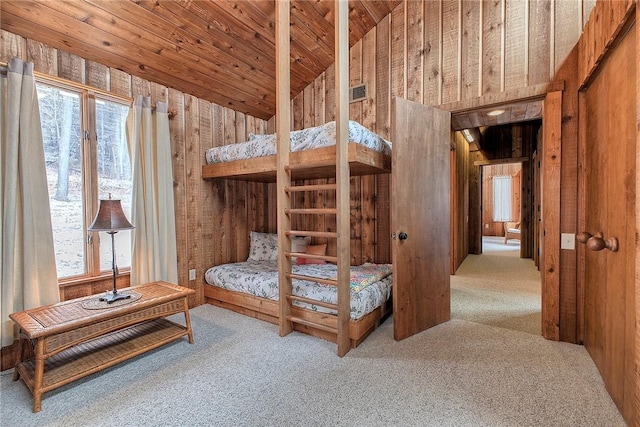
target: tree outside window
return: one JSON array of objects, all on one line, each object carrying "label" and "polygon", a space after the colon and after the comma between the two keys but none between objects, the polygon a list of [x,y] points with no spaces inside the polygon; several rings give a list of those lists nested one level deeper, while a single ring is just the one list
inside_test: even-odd
[{"label": "tree outside window", "polygon": [[[129,107],[127,101],[91,93],[87,89],[46,81],[39,79],[37,85],[40,110],[57,268],[59,279],[82,276],[94,276],[111,269],[111,244],[100,245],[101,233],[89,233],[85,230],[96,214],[99,199],[111,196],[115,199],[121,199],[126,214],[130,217],[131,193],[131,170],[125,132],[126,118]],[[118,265],[123,267],[130,266],[130,231],[116,233]]]}]

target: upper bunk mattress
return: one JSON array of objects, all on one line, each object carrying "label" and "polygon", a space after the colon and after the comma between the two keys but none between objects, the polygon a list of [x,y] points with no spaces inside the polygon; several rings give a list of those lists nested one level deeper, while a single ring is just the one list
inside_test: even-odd
[{"label": "upper bunk mattress", "polygon": [[[278,301],[279,297],[278,288],[278,268],[277,261],[272,260],[264,261],[251,261],[226,264],[212,267],[205,274],[205,279],[208,284],[229,290]],[[355,320],[371,312],[388,300],[390,296],[393,283],[390,264],[371,264],[367,263],[360,266],[351,266],[351,290],[350,317]],[[334,304],[337,304],[337,287],[304,280],[293,279],[293,295],[304,297]],[[292,265],[292,273],[334,280],[337,275],[337,264],[317,264]],[[319,306],[311,306],[294,300],[294,305],[320,312],[336,314],[336,311]]]},{"label": "upper bunk mattress", "polygon": [[[276,134],[260,135],[251,134],[249,141],[215,147],[208,149],[205,156],[207,164],[222,163],[253,158],[276,155]],[[332,121],[320,126],[290,132],[291,152],[336,145],[336,122]],[[355,121],[349,121],[349,142],[357,143],[387,155],[391,155],[391,144],[380,136],[374,133]]]}]

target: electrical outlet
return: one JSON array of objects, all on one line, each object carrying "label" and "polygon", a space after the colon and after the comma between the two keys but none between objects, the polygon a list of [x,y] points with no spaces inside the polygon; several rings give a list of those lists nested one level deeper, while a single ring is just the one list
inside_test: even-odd
[{"label": "electrical outlet", "polygon": [[189,280],[195,280],[196,278],[196,271],[195,269],[191,269],[190,271],[189,269]]},{"label": "electrical outlet", "polygon": [[571,250],[575,250],[575,234],[571,233],[561,233],[561,249]]},{"label": "electrical outlet", "polygon": [[489,224],[485,224],[485,229],[488,229],[489,228]]}]

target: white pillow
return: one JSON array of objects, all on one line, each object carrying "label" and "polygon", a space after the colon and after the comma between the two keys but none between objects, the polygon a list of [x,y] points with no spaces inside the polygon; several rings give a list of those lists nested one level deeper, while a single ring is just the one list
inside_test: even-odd
[{"label": "white pillow", "polygon": [[269,233],[262,233],[251,231],[250,236],[250,250],[248,260],[260,261],[263,260],[278,260],[278,238],[277,234]]},{"label": "white pillow", "polygon": [[[310,243],[311,237],[292,237],[291,242],[291,252],[305,253],[307,247]],[[291,257],[291,263],[293,264],[297,262],[297,257]]]}]

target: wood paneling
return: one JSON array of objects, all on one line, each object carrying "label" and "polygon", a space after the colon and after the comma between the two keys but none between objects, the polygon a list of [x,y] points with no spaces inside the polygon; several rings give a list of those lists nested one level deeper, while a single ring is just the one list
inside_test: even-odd
[{"label": "wood paneling", "polygon": [[[637,423],[640,419],[640,328],[635,327],[635,357],[634,361],[635,367],[635,419]],[[635,181],[636,189],[640,188],[640,174],[637,172],[640,171],[640,149],[637,148],[640,144],[640,73],[636,69],[636,161],[635,165],[636,169],[636,177]],[[635,276],[635,302],[636,324],[640,311],[640,245],[636,243]],[[636,230],[640,229],[640,204],[636,203],[636,208],[635,212],[636,216]],[[640,21],[640,8],[636,7],[636,23]],[[636,24],[636,39],[640,41],[640,27]],[[636,58],[640,58],[640,44],[636,44]],[[636,194],[636,201],[638,196]]]},{"label": "wood paneling", "polygon": [[[636,171],[635,183],[636,189],[640,188],[640,149],[638,149],[640,142],[640,73],[636,68],[636,159],[635,163]],[[640,419],[640,328],[636,326],[635,331],[635,356],[634,360],[635,368],[635,418],[636,424]],[[640,311],[640,244],[636,243],[635,254],[635,305],[636,325]],[[636,230],[640,229],[640,204],[636,202],[635,212],[635,224]],[[640,28],[637,24],[640,19],[640,8],[636,7],[636,40],[640,40]],[[636,58],[640,58],[640,44],[636,43]],[[636,193],[636,201],[638,197]]]},{"label": "wood paneling", "polygon": [[592,75],[608,49],[622,30],[625,24],[630,22],[627,18],[634,10],[635,0],[620,0],[618,1],[605,1],[597,2],[590,15],[584,27],[584,34],[580,37],[579,44],[578,77],[580,86],[584,85]]},{"label": "wood paneling", "polygon": [[552,40],[550,40],[553,34],[550,24],[555,17],[555,11],[550,10],[551,4],[551,0],[537,0],[529,2],[528,31],[528,52],[529,56],[527,74],[527,85],[533,85],[548,82],[551,76],[550,71],[550,63],[554,58],[553,49],[550,49]]},{"label": "wood paneling", "polygon": [[442,22],[441,26],[442,30],[442,62],[441,66],[442,86],[441,102],[446,103],[456,101],[461,99],[461,92],[460,83],[462,79],[461,72],[460,50],[461,40],[461,6],[459,1],[455,0],[442,0]]},{"label": "wood paneling", "polygon": [[468,250],[469,254],[482,254],[482,215],[480,214],[482,207],[482,197],[481,166],[476,165],[476,162],[487,160],[482,151],[473,151],[469,153],[468,180],[469,203],[468,218],[468,228],[465,230],[468,234]]},{"label": "wood paneling", "polygon": [[484,10],[482,2],[472,0],[468,1],[463,0],[461,3],[461,19],[460,44],[460,84],[461,88],[460,99],[466,99],[473,98],[481,95],[482,75],[480,71],[482,42],[484,38],[482,23]]},{"label": "wood paneling", "polygon": [[451,274],[454,274],[457,269],[469,253],[469,230],[470,226],[467,222],[471,206],[469,174],[470,174],[469,168],[471,167],[469,145],[460,132],[455,132],[452,145],[450,190],[451,192],[451,256]]},{"label": "wood paneling", "polygon": [[529,85],[527,74],[530,60],[529,53],[529,43],[531,40],[528,36],[528,9],[529,0],[521,1],[505,1],[505,27],[503,60],[504,62],[503,80],[501,85],[502,89],[507,91]]}]

